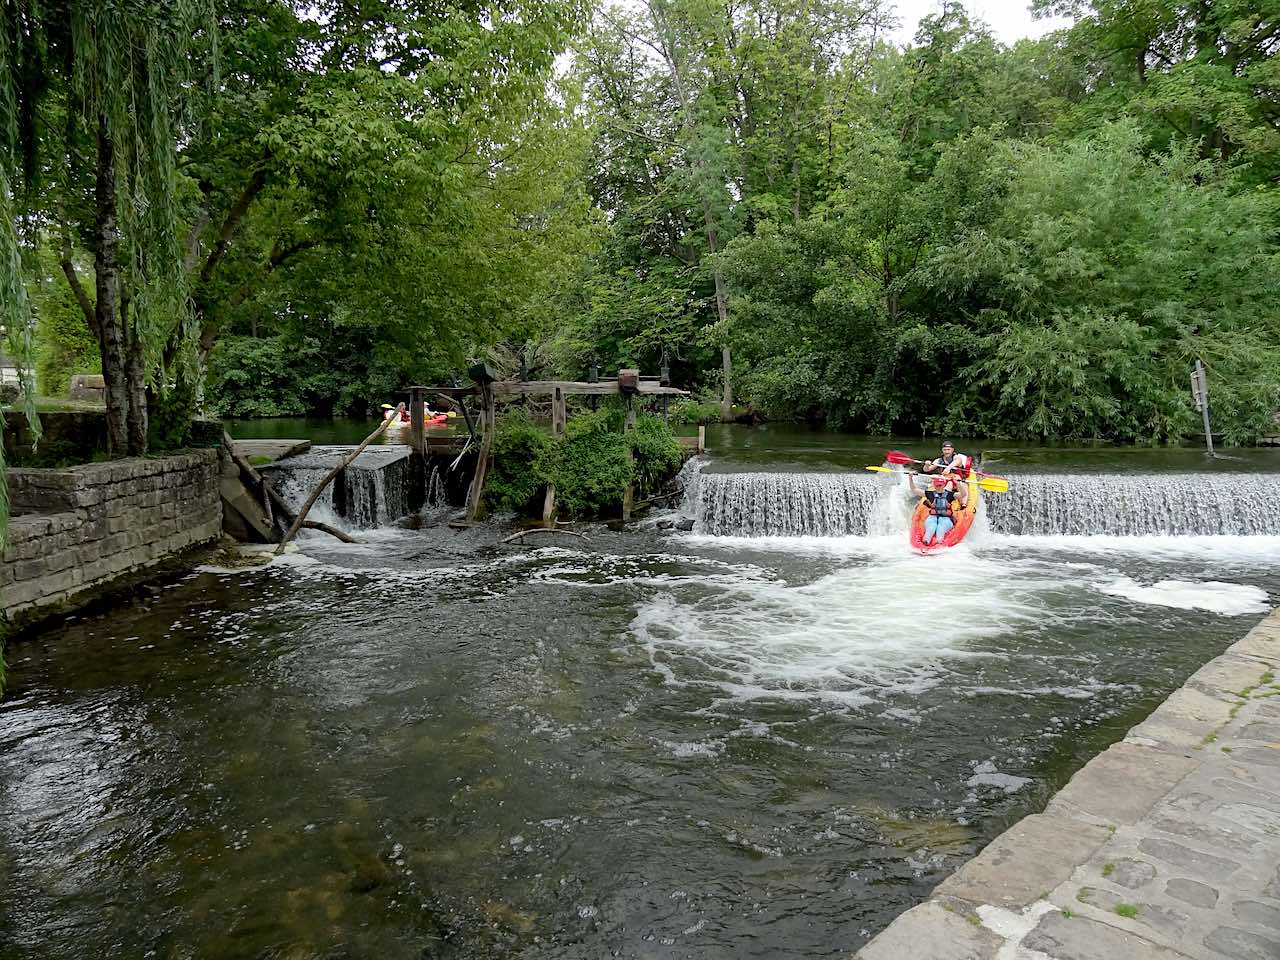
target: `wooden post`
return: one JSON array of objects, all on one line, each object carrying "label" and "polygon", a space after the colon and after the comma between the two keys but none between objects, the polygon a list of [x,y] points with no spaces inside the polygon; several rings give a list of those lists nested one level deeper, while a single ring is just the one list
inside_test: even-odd
[{"label": "wooden post", "polygon": [[553,387],[552,401],[552,434],[558,436],[564,434],[566,423],[566,399],[564,390],[561,386]]},{"label": "wooden post", "polygon": [[699,425],[698,430],[697,452],[700,454],[706,452],[706,429],[705,425]]},{"label": "wooden post", "polygon": [[468,495],[466,520],[474,523],[478,518],[481,509],[483,488],[492,455],[493,440],[496,421],[494,394],[489,384],[482,384],[481,391],[483,434],[475,472]]},{"label": "wooden post", "polygon": [[548,483],[544,499],[542,517],[543,524],[553,525],[554,519],[556,489],[554,483]]},{"label": "wooden post", "polygon": [[414,387],[410,389],[410,445],[420,455],[425,455],[425,406],[422,388]]}]

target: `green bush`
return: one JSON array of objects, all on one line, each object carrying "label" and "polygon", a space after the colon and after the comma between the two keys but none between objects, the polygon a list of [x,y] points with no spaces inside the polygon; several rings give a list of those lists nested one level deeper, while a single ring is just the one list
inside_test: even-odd
[{"label": "green bush", "polygon": [[700,402],[692,399],[684,400],[682,399],[672,404],[669,409],[670,422],[686,425],[694,425],[716,423],[720,422],[720,403],[712,401]]},{"label": "green bush", "polygon": [[498,426],[494,441],[494,464],[485,486],[485,499],[492,509],[523,512],[530,508],[542,488],[549,480],[538,467],[548,460],[548,452],[559,445],[556,440],[531,420],[525,411],[516,409],[506,414]]},{"label": "green bush", "polygon": [[71,375],[100,372],[99,351],[97,342],[60,271],[48,269],[48,279],[30,286],[37,319],[34,334],[34,347],[37,387],[42,394],[52,397],[66,397],[69,391]]},{"label": "green bush", "polygon": [[661,417],[652,415],[641,415],[637,419],[634,429],[626,437],[633,455],[635,480],[642,495],[654,492],[660,483],[680,468],[681,456],[679,444],[668,425]]},{"label": "green bush", "polygon": [[579,516],[597,516],[618,511],[627,486],[633,481],[635,473],[627,439],[622,433],[618,411],[606,409],[572,419],[567,425],[565,435],[558,444],[545,450],[538,463],[538,469],[556,484],[558,505],[568,513]]},{"label": "green bush", "polygon": [[514,411],[504,417],[495,436],[493,469],[486,482],[485,499],[492,508],[528,513],[540,507],[538,496],[547,483],[555,483],[558,508],[571,516],[594,517],[618,514],[628,484],[636,483],[642,493],[653,489],[681,465],[680,448],[668,425],[658,416],[640,415],[632,432],[623,434],[623,408],[619,405],[606,405],[602,410],[570,419],[564,437],[553,437],[521,411]]}]

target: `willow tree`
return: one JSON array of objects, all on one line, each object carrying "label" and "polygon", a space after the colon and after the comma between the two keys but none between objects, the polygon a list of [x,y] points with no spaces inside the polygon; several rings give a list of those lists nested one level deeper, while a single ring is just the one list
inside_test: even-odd
[{"label": "willow tree", "polygon": [[[99,346],[105,383],[109,449],[114,455],[146,453],[148,432],[147,384],[163,389],[169,377],[159,368],[164,346],[183,332],[189,314],[175,200],[175,157],[196,65],[204,66],[213,58],[214,10],[207,0],[4,0],[0,49],[0,102],[4,103],[6,148],[0,167],[11,209],[5,219],[5,286],[16,289],[17,237],[13,230],[15,212],[30,226],[23,239],[31,244],[52,239],[59,245],[61,266]],[[29,328],[29,309],[22,298],[5,299],[17,327]],[[94,264],[92,281],[81,277],[75,263],[89,260]]]}]

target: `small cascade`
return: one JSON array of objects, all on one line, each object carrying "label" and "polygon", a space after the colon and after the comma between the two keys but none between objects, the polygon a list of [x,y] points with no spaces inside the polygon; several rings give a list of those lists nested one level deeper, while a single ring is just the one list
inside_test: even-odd
[{"label": "small cascade", "polygon": [[[1020,535],[1184,536],[1189,535],[1280,535],[1280,513],[1267,508],[1275,480],[1264,474],[1055,474],[1012,474],[1009,494],[983,494],[987,526],[994,533]],[[694,531],[719,536],[836,536],[882,534],[904,529],[912,500],[901,480],[853,473],[714,473],[698,469],[687,476],[683,511],[695,520]]]},{"label": "small cascade", "polygon": [[1280,535],[1280,513],[1269,508],[1276,480],[1270,475],[1254,473],[1204,474],[1060,474],[1011,476],[1010,494],[984,496],[991,529],[1004,534],[1141,536],[1222,535]]},{"label": "small cascade", "polygon": [[714,535],[751,536],[838,536],[867,534],[881,514],[881,501],[886,498],[888,484],[882,479],[868,475],[795,473],[741,473],[727,474],[702,472],[690,486],[685,502],[694,504],[695,531]]},{"label": "small cascade", "polygon": [[425,487],[423,511],[434,511],[450,507],[443,472],[439,463],[433,462],[428,471],[425,483]]},{"label": "small cascade", "polygon": [[[410,452],[406,446],[369,447],[325,489],[309,514],[310,518],[349,528],[370,528],[386,525],[410,513],[409,496],[411,469]],[[306,454],[264,466],[261,471],[270,477],[285,500],[297,510],[326,474],[352,451],[350,447],[315,447]]]}]

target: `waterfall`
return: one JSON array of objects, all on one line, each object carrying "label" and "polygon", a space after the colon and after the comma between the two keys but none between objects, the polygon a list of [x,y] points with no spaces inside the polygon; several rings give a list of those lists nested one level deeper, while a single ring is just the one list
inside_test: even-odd
[{"label": "waterfall", "polygon": [[[349,528],[369,528],[385,525],[409,513],[410,451],[406,446],[369,447],[329,485],[314,505],[309,516],[314,519]],[[314,447],[308,453],[264,466],[261,471],[270,477],[283,497],[295,510],[300,508],[315,487],[329,471],[351,452],[351,447]]]},{"label": "waterfall", "polygon": [[[1280,535],[1280,512],[1268,509],[1274,477],[1258,473],[1134,474],[1053,474],[1011,474],[1009,494],[982,494],[989,527],[995,533],[1022,535]],[[880,534],[903,529],[911,498],[899,478],[850,473],[719,473],[699,471],[687,477],[684,512],[695,520],[695,531],[720,536],[834,536]]]}]

